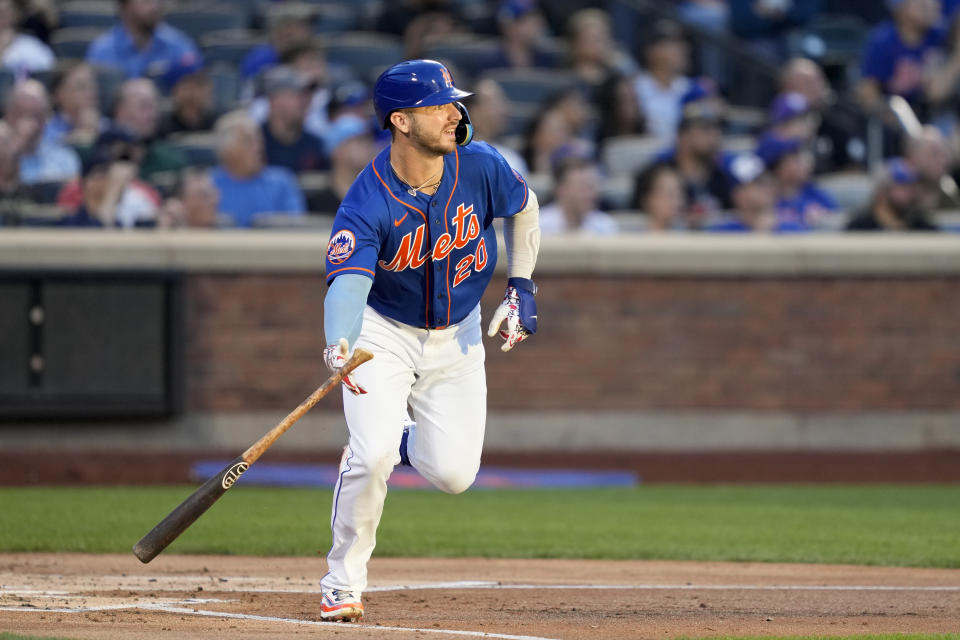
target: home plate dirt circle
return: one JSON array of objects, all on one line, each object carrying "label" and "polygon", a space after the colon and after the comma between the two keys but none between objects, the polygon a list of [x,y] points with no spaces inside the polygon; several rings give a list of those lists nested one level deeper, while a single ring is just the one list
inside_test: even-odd
[{"label": "home plate dirt circle", "polygon": [[374,559],[370,565],[370,588],[364,597],[367,614],[362,624],[323,623],[319,618],[319,579],[326,571],[323,559],[164,555],[144,566],[131,555],[55,554],[0,554],[0,631],[103,640],[170,638],[336,638],[340,640],[392,638],[499,638],[523,640],[666,639],[684,636],[905,633],[914,632],[945,633],[960,630],[960,570],[808,565],[623,561],[479,559]]}]

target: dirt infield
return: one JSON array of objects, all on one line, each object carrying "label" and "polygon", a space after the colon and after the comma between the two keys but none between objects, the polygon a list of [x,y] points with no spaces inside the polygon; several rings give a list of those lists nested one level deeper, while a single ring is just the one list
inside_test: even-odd
[{"label": "dirt infield", "polygon": [[193,556],[164,555],[144,567],[132,555],[4,554],[0,556],[0,630],[83,639],[112,640],[170,638],[213,639],[334,638],[338,640],[489,637],[527,640],[634,639],[666,639],[681,636],[831,634],[906,632],[956,632],[960,627],[960,570],[947,570],[811,565],[617,561],[449,559],[373,559],[370,568],[371,588],[365,596],[367,616],[360,626],[318,622],[319,579],[325,571],[324,559]]}]

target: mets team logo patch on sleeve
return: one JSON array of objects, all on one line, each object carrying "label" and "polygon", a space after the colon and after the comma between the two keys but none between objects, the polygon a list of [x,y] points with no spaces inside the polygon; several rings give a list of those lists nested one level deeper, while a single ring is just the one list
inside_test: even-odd
[{"label": "mets team logo patch on sleeve", "polygon": [[332,264],[339,264],[348,259],[355,249],[356,243],[354,234],[348,230],[344,229],[335,233],[331,238],[328,244],[327,251],[327,259]]}]

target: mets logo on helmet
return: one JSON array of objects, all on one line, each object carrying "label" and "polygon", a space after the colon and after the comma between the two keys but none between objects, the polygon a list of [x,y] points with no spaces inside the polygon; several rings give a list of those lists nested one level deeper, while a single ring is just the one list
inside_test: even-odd
[{"label": "mets logo on helmet", "polygon": [[348,230],[344,229],[335,233],[331,238],[328,244],[327,251],[327,259],[332,264],[340,264],[350,257],[355,249],[356,243],[354,234]]},{"label": "mets logo on helmet", "polygon": [[451,75],[447,69],[444,66],[441,70],[441,74],[446,87],[449,88],[453,86],[453,83]]}]

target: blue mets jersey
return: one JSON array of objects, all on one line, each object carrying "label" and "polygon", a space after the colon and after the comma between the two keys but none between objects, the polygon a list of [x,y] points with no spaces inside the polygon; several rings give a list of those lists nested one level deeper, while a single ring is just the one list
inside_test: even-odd
[{"label": "blue mets jersey", "polygon": [[492,275],[497,259],[497,242],[493,218],[513,216],[527,206],[528,188],[523,178],[488,143],[474,142],[445,156],[442,181],[433,197],[420,192],[411,197],[408,186],[397,178],[389,163],[390,148],[383,150],[360,174],[347,193],[337,213],[327,250],[326,269],[328,285],[341,273],[361,274],[374,279],[367,303],[380,314],[409,325],[428,328],[444,328],[465,318],[478,303]]}]

